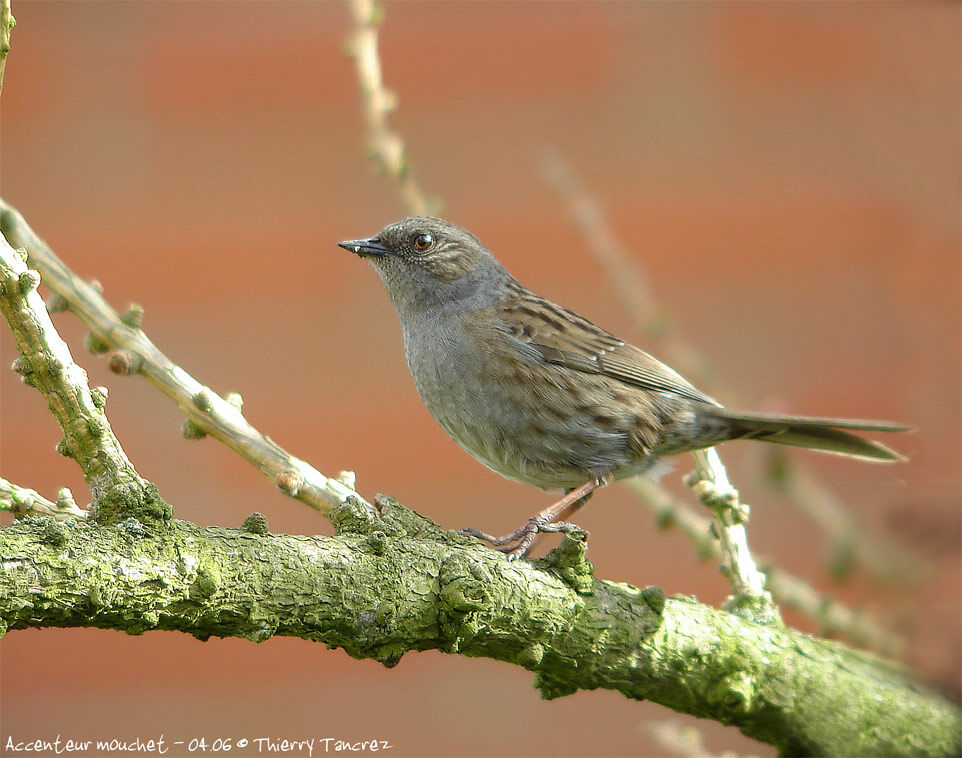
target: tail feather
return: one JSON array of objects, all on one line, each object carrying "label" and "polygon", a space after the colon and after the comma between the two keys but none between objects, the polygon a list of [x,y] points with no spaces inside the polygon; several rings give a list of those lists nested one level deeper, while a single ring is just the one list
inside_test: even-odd
[{"label": "tail feather", "polygon": [[882,443],[851,433],[851,431],[880,432],[908,432],[913,427],[888,421],[808,417],[734,411],[723,408],[712,408],[709,414],[725,421],[730,425],[730,439],[754,439],[771,443],[796,446],[868,460],[893,462],[906,460],[902,455]]}]

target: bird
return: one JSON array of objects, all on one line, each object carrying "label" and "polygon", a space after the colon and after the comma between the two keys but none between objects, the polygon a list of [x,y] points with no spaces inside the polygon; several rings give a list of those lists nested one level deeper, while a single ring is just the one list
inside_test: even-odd
[{"label": "bird", "polygon": [[475,528],[463,530],[507,553],[510,560],[527,557],[539,533],[572,531],[578,527],[566,520],[602,485],[649,472],[658,459],[742,439],[808,448],[866,460],[889,462],[905,460],[890,447],[852,432],[903,432],[911,427],[887,421],[783,415],[731,410],[697,388],[664,363],[572,311],[538,295],[518,282],[482,243],[467,230],[441,218],[414,216],[387,225],[372,237],[338,242],[339,246],[371,262],[381,279],[400,320],[407,364],[423,404],[446,433],[469,454],[502,476],[547,490],[561,490],[565,494],[509,535],[495,536]]}]

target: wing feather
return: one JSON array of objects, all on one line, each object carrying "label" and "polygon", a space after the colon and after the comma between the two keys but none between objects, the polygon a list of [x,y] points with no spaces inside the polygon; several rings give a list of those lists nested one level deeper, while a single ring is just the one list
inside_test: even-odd
[{"label": "wing feather", "polygon": [[668,392],[696,401],[719,406],[716,401],[697,389],[672,369],[642,350],[621,340],[593,323],[562,307],[538,297],[518,285],[513,296],[502,303],[499,309],[499,315],[510,334],[536,352],[545,363],[563,366],[583,373],[600,374],[632,386],[649,391]]}]

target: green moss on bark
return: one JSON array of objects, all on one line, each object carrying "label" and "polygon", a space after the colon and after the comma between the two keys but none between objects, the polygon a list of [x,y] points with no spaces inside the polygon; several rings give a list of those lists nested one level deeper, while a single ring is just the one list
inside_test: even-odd
[{"label": "green moss on bark", "polygon": [[199,637],[234,636],[262,642],[276,635],[297,636],[392,666],[408,651],[432,649],[511,662],[535,673],[535,684],[548,699],[583,689],[609,688],[633,698],[654,700],[678,711],[731,724],[788,754],[957,754],[961,721],[957,707],[919,688],[888,664],[839,644],[813,638],[779,626],[756,624],[685,597],[667,597],[657,587],[641,588],[595,579],[578,538],[567,540],[543,561],[511,562],[460,533],[447,532],[388,498],[378,498],[379,517],[347,504],[333,511],[337,537],[280,535],[170,521],[165,529],[150,529],[134,518],[108,525],[27,517],[0,531],[0,625],[13,629],[42,626],[95,626],[138,634],[150,629],[177,630]]}]

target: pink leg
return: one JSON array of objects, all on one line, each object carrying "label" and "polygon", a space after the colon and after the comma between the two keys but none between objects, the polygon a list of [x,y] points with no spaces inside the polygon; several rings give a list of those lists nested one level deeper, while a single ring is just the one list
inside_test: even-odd
[{"label": "pink leg", "polygon": [[559,500],[530,518],[527,523],[510,534],[500,537],[495,537],[476,529],[462,530],[494,546],[503,546],[502,551],[508,553],[509,561],[526,557],[533,546],[536,538],[540,533],[572,531],[578,527],[565,521],[555,522],[556,518],[564,512],[566,517],[572,515],[585,503],[592,492],[604,482],[593,479],[580,486],[569,491]]}]

